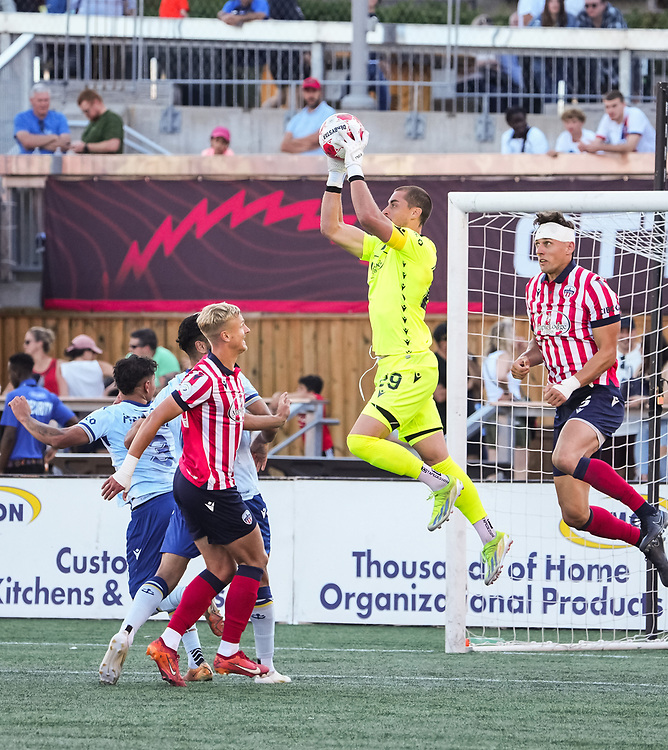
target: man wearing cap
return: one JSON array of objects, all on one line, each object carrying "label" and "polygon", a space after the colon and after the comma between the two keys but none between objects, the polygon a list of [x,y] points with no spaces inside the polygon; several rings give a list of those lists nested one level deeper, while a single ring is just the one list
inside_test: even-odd
[{"label": "man wearing cap", "polygon": [[74,337],[64,352],[70,361],[61,363],[61,372],[68,386],[69,395],[84,398],[100,397],[104,395],[105,389],[105,378],[113,379],[113,367],[109,362],[98,360],[96,356],[103,353],[92,337],[83,334]]},{"label": "man wearing cap", "polygon": [[74,413],[59,400],[57,396],[37,385],[33,371],[34,361],[30,355],[23,353],[16,353],[9,358],[9,376],[14,389],[7,396],[6,404],[0,423],[3,427],[3,433],[0,442],[0,474],[45,474],[44,445],[33,437],[18,421],[9,405],[17,396],[24,396],[30,408],[30,413],[40,424],[47,424],[54,419],[61,427],[74,425],[78,421]]},{"label": "man wearing cap", "polygon": [[315,155],[322,154],[319,144],[318,137],[320,126],[329,116],[335,113],[334,109],[322,100],[322,90],[320,82],[316,78],[308,77],[303,82],[302,90],[305,106],[301,111],[292,117],[287,126],[285,135],[281,144],[281,151],[286,153]]},{"label": "man wearing cap", "polygon": [[[544,399],[556,408],[552,457],[554,481],[563,520],[571,527],[605,539],[619,540],[639,548],[657,569],[663,585],[668,587],[668,564],[661,535],[668,524],[668,513],[652,506],[607,463],[593,456],[617,430],[624,419],[624,405],[617,374],[617,350],[620,327],[620,307],[616,294],[601,277],[574,262],[575,225],[557,211],[536,214],[534,240],[540,271],[526,286],[526,301],[533,337],[527,348],[512,364],[511,374],[522,380],[533,366],[544,363],[548,373],[548,383],[544,390]],[[589,506],[589,486],[627,506],[640,520],[639,528],[601,507]]]},{"label": "man wearing cap", "polygon": [[205,156],[218,155],[234,155],[233,149],[229,148],[230,140],[230,133],[228,129],[224,127],[219,126],[214,128],[210,137],[210,147],[202,150],[201,155]]}]

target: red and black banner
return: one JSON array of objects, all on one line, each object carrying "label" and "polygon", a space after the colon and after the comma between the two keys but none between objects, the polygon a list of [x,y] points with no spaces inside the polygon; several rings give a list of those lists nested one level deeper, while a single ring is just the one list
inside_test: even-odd
[{"label": "red and black banner", "polygon": [[[46,244],[43,294],[45,307],[85,311],[193,311],[212,301],[226,300],[240,305],[245,312],[349,313],[367,311],[366,265],[326,240],[318,231],[322,183],[306,180],[281,181],[147,180],[67,180],[50,178],[45,188]],[[431,194],[435,207],[424,231],[435,243],[440,255],[427,311],[444,314],[446,298],[446,213],[448,192],[466,190],[586,190],[619,189],[619,181],[581,180],[575,188],[572,181],[446,180],[412,178]],[[507,290],[508,297],[522,297],[526,278],[515,276],[512,252],[499,251],[499,270],[514,278],[515,290]],[[481,268],[492,260],[474,250],[470,255],[471,289],[482,289],[478,306],[484,305]],[[395,179],[368,183],[381,209],[399,182]],[[348,190],[344,190],[344,215],[351,224],[355,219]],[[624,181],[624,189],[647,189],[647,181]]]}]

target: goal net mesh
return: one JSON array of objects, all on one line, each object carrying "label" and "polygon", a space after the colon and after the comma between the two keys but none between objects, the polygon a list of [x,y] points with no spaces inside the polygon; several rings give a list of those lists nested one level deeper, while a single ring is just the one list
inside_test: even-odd
[{"label": "goal net mesh", "polygon": [[[510,363],[524,349],[531,334],[525,306],[525,285],[540,270],[533,249],[533,212],[505,212],[463,213],[468,239],[468,267],[449,264],[454,249],[450,242],[448,273],[462,276],[449,281],[449,365],[468,360],[467,393],[448,390],[448,399],[466,400],[466,463],[494,525],[510,534],[514,541],[499,580],[487,588],[481,578],[477,535],[467,532],[467,552],[465,621],[467,644],[476,649],[544,649],[668,647],[668,617],[665,611],[666,591],[653,573],[648,575],[646,561],[638,549],[571,529],[562,522],[552,478],[551,453],[554,410],[541,400],[547,373],[542,366],[533,368],[528,380],[518,383],[508,372]],[[653,337],[665,274],[664,214],[649,212],[570,212],[566,215],[576,223],[576,262],[604,277],[619,296],[623,319],[618,356],[622,391],[626,399],[624,423],[598,454],[642,494],[647,495],[650,423],[651,366],[662,371],[668,345],[662,331]],[[450,348],[453,305],[464,305],[468,314],[465,352]],[[627,506],[590,488],[590,504],[602,506],[623,520],[638,522]],[[666,508],[666,420],[660,421],[661,452],[658,487],[659,502]],[[464,438],[448,429],[449,443]]]}]

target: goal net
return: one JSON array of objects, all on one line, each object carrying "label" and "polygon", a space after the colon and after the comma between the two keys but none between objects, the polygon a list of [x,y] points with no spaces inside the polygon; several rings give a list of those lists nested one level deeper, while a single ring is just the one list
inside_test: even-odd
[{"label": "goal net", "polygon": [[[482,579],[477,536],[457,511],[447,525],[446,651],[473,649],[559,649],[668,648],[667,593],[638,549],[572,529],[563,524],[552,479],[551,453],[554,409],[541,402],[546,376],[543,366],[533,368],[529,379],[520,383],[507,376],[509,363],[524,350],[530,333],[524,297],[527,281],[540,271],[533,249],[533,221],[537,211],[560,210],[576,224],[576,262],[604,277],[619,296],[624,325],[618,355],[623,392],[627,397],[624,423],[599,454],[650,501],[667,507],[665,443],[668,423],[655,408],[668,347],[661,320],[666,267],[665,215],[668,210],[668,194],[662,191],[581,193],[574,192],[450,193],[448,227],[448,311],[447,426],[449,450],[462,466],[465,462],[494,525],[512,535],[513,543],[499,580],[487,588]],[[589,501],[632,523],[638,521],[626,506],[591,489]]]}]

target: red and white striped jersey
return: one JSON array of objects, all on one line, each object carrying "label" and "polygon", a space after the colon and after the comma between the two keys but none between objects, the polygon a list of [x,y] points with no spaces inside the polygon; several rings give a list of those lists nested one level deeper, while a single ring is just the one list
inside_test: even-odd
[{"label": "red and white striped jersey", "polygon": [[[532,330],[543,357],[550,383],[557,384],[580,371],[598,350],[593,335],[594,328],[611,324],[620,319],[620,308],[617,296],[601,277],[572,262],[555,280],[550,282],[544,273],[540,273],[529,281],[526,288],[526,304]],[[619,386],[616,363],[594,380],[593,384]]]},{"label": "red and white striped jersey", "polygon": [[242,435],[243,427],[245,395],[239,368],[228,369],[210,352],[185,377],[172,396],[184,411],[182,418],[183,451],[179,464],[180,471],[194,485],[211,490],[225,489],[235,485],[233,466]]}]

